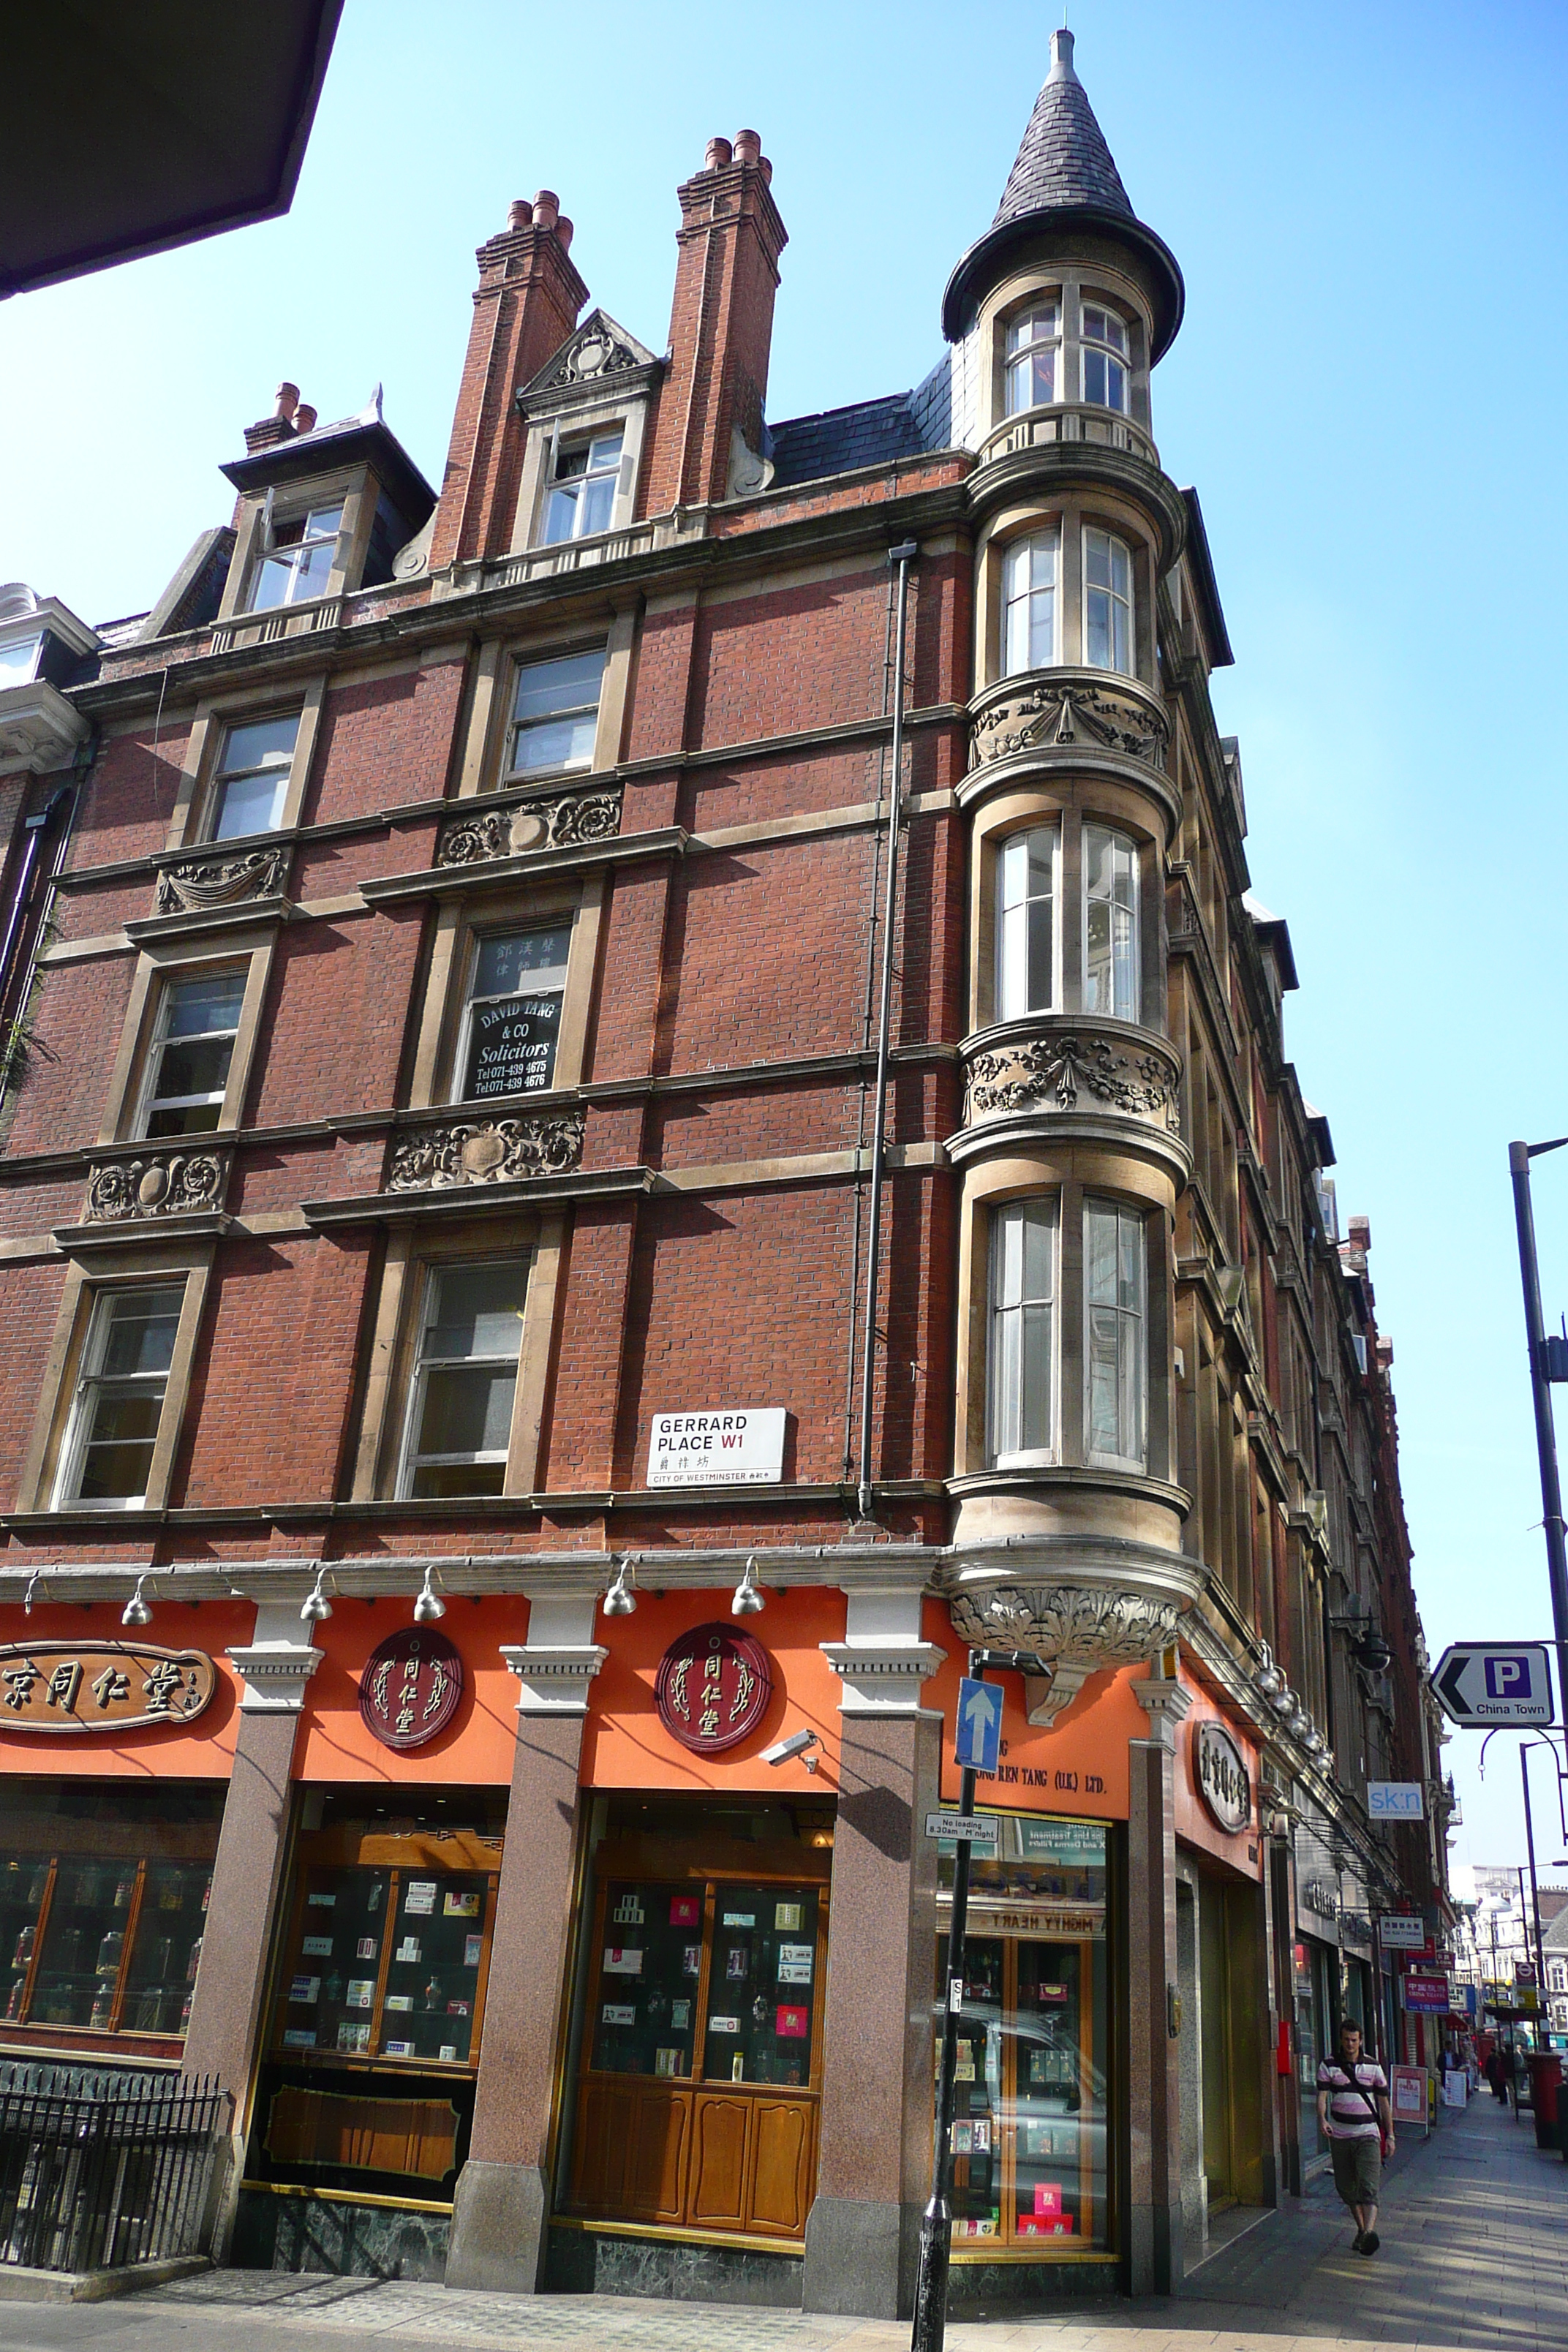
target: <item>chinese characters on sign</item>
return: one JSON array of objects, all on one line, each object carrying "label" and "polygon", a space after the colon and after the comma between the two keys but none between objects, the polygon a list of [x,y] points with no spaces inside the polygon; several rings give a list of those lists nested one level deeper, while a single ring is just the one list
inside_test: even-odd
[{"label": "chinese characters on sign", "polygon": [[1238,1744],[1217,1721],[1201,1718],[1192,1727],[1193,1775],[1204,1804],[1220,1828],[1233,1834],[1247,1831],[1252,1821],[1252,1787],[1246,1762]]},{"label": "chinese characters on sign", "polygon": [[214,1696],[218,1677],[212,1658],[196,1651],[172,1651],[120,1642],[43,1643],[0,1645],[0,1730],[70,1734],[151,1726],[184,1726],[203,1711]]},{"label": "chinese characters on sign", "polygon": [[713,1754],[731,1748],[747,1737],[762,1720],[773,1695],[769,1658],[757,1641],[721,1623],[710,1623],[679,1636],[667,1650],[658,1668],[656,1685],[657,1708],[666,1727],[682,1745],[698,1753]]},{"label": "chinese characters on sign", "polygon": [[425,1626],[408,1626],[385,1637],[371,1654],[360,1681],[360,1708],[366,1726],[382,1743],[398,1751],[424,1746],[446,1727],[459,1703],[463,1688],[463,1665],[458,1648],[442,1633]]},{"label": "chinese characters on sign", "polygon": [[650,1487],[778,1482],[782,1478],[786,1415],[784,1408],[733,1408],[655,1414],[649,1440],[647,1483]]}]

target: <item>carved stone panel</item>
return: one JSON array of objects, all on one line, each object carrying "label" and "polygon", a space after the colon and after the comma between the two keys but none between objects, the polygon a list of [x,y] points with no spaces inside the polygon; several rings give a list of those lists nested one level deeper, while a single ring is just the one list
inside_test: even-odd
[{"label": "carved stone panel", "polygon": [[464,1120],[408,1133],[396,1139],[385,1189],[393,1192],[409,1192],[521,1181],[534,1177],[569,1173],[581,1163],[585,1114],[570,1109],[553,1117]]},{"label": "carved stone panel", "polygon": [[572,793],[508,807],[483,807],[446,824],[434,858],[437,867],[463,867],[511,857],[531,851],[574,846],[617,835],[621,828],[622,792],[617,785],[608,789]]},{"label": "carved stone panel", "polygon": [[1010,1649],[1053,1665],[1064,1661],[1093,1670],[1145,1663],[1174,1642],[1184,1605],[1180,1601],[1106,1586],[999,1584],[984,1590],[959,1591],[949,1598],[954,1631],[972,1645]]},{"label": "carved stone panel", "polygon": [[150,1152],[144,1157],[90,1165],[82,1223],[129,1223],[212,1213],[221,1209],[228,1180],[229,1156],[226,1151],[208,1149],[188,1151]]},{"label": "carved stone panel", "polygon": [[157,916],[202,911],[277,895],[281,891],[289,852],[285,845],[229,856],[194,857],[163,868],[158,877],[154,910]]},{"label": "carved stone panel", "polygon": [[1173,1055],[1076,1028],[999,1045],[975,1054],[968,1065],[965,1124],[971,1126],[999,1115],[1055,1109],[1068,1114],[1082,1108],[1123,1113],[1170,1132],[1179,1131],[1179,1066]]},{"label": "carved stone panel", "polygon": [[1037,679],[1002,695],[980,710],[973,721],[971,767],[978,767],[1025,751],[1045,747],[1099,749],[1117,751],[1164,768],[1169,729],[1164,717],[1153,704],[1129,689],[1076,679]]}]

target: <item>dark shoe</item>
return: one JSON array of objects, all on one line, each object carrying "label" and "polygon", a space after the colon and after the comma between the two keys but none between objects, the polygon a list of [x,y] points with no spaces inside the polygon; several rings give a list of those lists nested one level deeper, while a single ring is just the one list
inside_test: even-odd
[{"label": "dark shoe", "polygon": [[1364,2239],[1366,2234],[1359,2227],[1352,2237],[1352,2250],[1363,2253],[1365,2250]]},{"label": "dark shoe", "polygon": [[1380,2237],[1375,2231],[1362,2232],[1358,2249],[1363,2255],[1371,2256],[1378,2251],[1380,2244]]}]

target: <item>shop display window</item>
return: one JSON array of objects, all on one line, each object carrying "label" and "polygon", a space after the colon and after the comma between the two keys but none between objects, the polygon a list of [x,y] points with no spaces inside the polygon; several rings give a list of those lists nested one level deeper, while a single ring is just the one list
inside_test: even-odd
[{"label": "shop display window", "polygon": [[0,2021],[37,2039],[36,2029],[179,2038],[185,2031],[205,1928],[224,1791],[195,1783],[131,1789],[84,1780],[9,1782],[0,1806]]},{"label": "shop display window", "polygon": [[695,1891],[689,1885],[612,1883],[607,1890],[592,2063],[596,2072],[689,2078],[700,2048],[703,2080],[804,2087],[812,2078],[819,1918],[816,1887],[724,1882]]},{"label": "shop display window", "polygon": [[[1003,1816],[996,1856],[974,1857],[972,1873],[963,2025],[957,2040],[952,2173],[954,2252],[979,2245],[1036,2253],[1103,2250],[1109,2242],[1107,2114],[1109,2063],[1106,1946],[1107,1832],[1101,1824],[1029,1816]],[[940,2020],[947,1956],[945,1916],[936,1953],[934,2071],[940,2063]],[[943,1845],[940,1864],[941,1916],[951,1903],[952,1848]]]}]

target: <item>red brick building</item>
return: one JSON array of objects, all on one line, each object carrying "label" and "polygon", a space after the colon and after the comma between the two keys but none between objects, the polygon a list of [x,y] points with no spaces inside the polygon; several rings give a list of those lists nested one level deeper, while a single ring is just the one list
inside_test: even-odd
[{"label": "red brick building", "polygon": [[[1008,1651],[995,1856],[977,1862],[953,2136],[954,2300],[1168,2282],[1205,2242],[1210,2198],[1267,2205],[1314,2159],[1310,2059],[1341,2006],[1389,2026],[1394,1989],[1354,1921],[1426,1904],[1365,1816],[1379,1627],[1410,1583],[1402,1528],[1370,1509],[1393,1430],[1335,1252],[1327,1130],[1282,1055],[1289,936],[1248,895],[1240,759],[1215,730],[1206,678],[1230,654],[1197,499],[1163,472],[1152,434],[1151,373],[1181,324],[1180,270],[1129,203],[1060,35],[1000,211],[948,285],[943,358],[913,393],[773,425],[765,388],[784,229],[756,134],[716,141],[683,187],[668,351],[594,310],[554,195],[540,194],[484,246],[448,457],[433,488],[373,405],[323,425],[288,384],[226,473],[237,498],[146,615],[96,631],[21,590],[0,608],[6,1076],[0,1178],[0,1764],[13,1804],[0,1870],[0,2047],[13,2063],[216,2073],[236,2102],[219,2245],[237,2262],[388,2268],[497,2286],[646,2286],[886,2314],[907,2308],[931,2157],[934,1990],[952,1870],[924,1816],[958,1791],[948,1729],[969,1647]],[[1293,1853],[1304,1823],[1337,1862],[1336,1916],[1305,1914]]]}]

